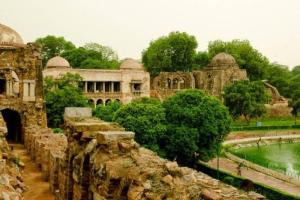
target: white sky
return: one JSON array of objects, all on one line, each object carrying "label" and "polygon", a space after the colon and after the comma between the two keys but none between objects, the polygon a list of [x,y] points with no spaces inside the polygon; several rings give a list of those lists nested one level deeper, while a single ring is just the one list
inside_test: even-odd
[{"label": "white sky", "polygon": [[148,47],[149,42],[172,31],[184,31],[197,37],[200,50],[206,50],[209,41],[220,39],[226,41],[234,39],[249,39],[252,45],[269,58],[271,62],[275,62],[291,66],[300,65],[300,0],[0,0],[0,22],[11,27],[21,34],[25,42],[33,41],[38,37],[42,37],[50,34],[64,37],[79,46],[87,42],[95,42],[110,46],[118,52],[120,58],[130,57],[140,59],[142,50]]}]

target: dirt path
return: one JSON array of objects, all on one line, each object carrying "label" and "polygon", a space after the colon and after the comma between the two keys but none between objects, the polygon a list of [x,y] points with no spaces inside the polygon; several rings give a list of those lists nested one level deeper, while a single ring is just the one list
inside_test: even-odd
[{"label": "dirt path", "polygon": [[[243,167],[241,171],[241,175],[244,177],[256,182],[259,182],[289,193],[292,194],[300,196],[300,186],[285,182],[267,175],[260,172],[258,172],[249,168]],[[220,158],[220,169],[231,173],[237,175],[237,170],[238,164],[226,158]],[[209,165],[215,167],[216,169],[217,165],[217,159],[213,159],[213,160],[209,162]]]},{"label": "dirt path", "polygon": [[24,200],[54,200],[54,195],[50,192],[49,187],[49,183],[44,181],[41,177],[41,173],[37,166],[36,165],[30,158],[24,146],[22,145],[14,145],[14,153],[18,154],[19,155],[22,162],[24,162],[25,166],[25,167],[22,173],[25,185],[27,186],[29,190],[24,193]]}]

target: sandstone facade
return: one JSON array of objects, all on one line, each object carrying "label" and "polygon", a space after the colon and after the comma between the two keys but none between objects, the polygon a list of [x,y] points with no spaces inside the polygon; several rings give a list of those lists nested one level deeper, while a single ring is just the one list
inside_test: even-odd
[{"label": "sandstone facade", "polygon": [[188,72],[163,72],[153,79],[152,90],[151,92],[152,96],[157,97],[162,100],[168,96],[175,93],[177,91],[182,89],[195,88],[204,90],[207,93],[215,96],[222,99],[223,88],[228,85],[238,80],[248,80],[246,70],[239,68],[235,60],[231,55],[224,53],[220,53],[215,56],[211,61],[209,65],[198,71]]},{"label": "sandstone facade", "polygon": [[143,67],[138,61],[131,59],[125,59],[121,64],[119,70],[112,70],[90,69],[79,69],[73,68],[69,65],[68,61],[61,57],[57,56],[49,60],[45,69],[43,72],[44,77],[50,76],[57,79],[62,75],[68,73],[79,74],[83,79],[82,86],[82,90],[84,94],[89,100],[92,104],[97,105],[102,104],[104,105],[111,101],[119,101],[123,103],[128,103],[137,98],[142,97],[150,97],[150,77],[149,73],[145,71]]},{"label": "sandstone facade", "polygon": [[43,86],[41,56],[40,52],[41,48],[33,43],[23,44],[19,35],[13,30],[5,26],[0,24],[0,83],[0,110],[8,129],[8,139],[17,142],[24,142],[24,132],[25,128],[35,125],[42,127],[46,127],[46,120],[45,107],[43,97]]}]

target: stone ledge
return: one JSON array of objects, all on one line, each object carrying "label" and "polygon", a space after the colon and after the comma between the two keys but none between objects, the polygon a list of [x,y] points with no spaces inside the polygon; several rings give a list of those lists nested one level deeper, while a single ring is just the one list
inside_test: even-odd
[{"label": "stone ledge", "polygon": [[107,144],[113,142],[115,142],[123,140],[130,140],[134,139],[135,132],[123,131],[107,131],[105,132],[98,132],[96,136],[98,144]]}]

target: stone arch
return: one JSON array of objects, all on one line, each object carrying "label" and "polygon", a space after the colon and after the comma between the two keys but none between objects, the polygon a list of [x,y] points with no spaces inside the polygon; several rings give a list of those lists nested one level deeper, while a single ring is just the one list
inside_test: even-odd
[{"label": "stone arch", "polygon": [[103,100],[102,99],[98,99],[96,103],[96,105],[103,105]]},{"label": "stone arch", "polygon": [[120,103],[121,102],[120,99],[116,99],[114,100]]},{"label": "stone arch", "polygon": [[178,78],[174,78],[172,81],[172,89],[179,89],[179,82]]},{"label": "stone arch", "polygon": [[89,105],[93,106],[94,108],[95,106],[95,104],[94,99],[89,99],[88,101]]},{"label": "stone arch", "polygon": [[4,120],[6,124],[7,128],[7,139],[9,142],[18,143],[23,143],[24,141],[24,137],[22,124],[21,117],[20,113],[14,110],[6,108],[6,109],[1,110],[1,113]]},{"label": "stone arch", "polygon": [[172,89],[172,80],[169,78],[167,78],[167,89]]},{"label": "stone arch", "polygon": [[110,102],[111,102],[111,99],[107,99],[105,102],[105,106],[106,105]]}]

